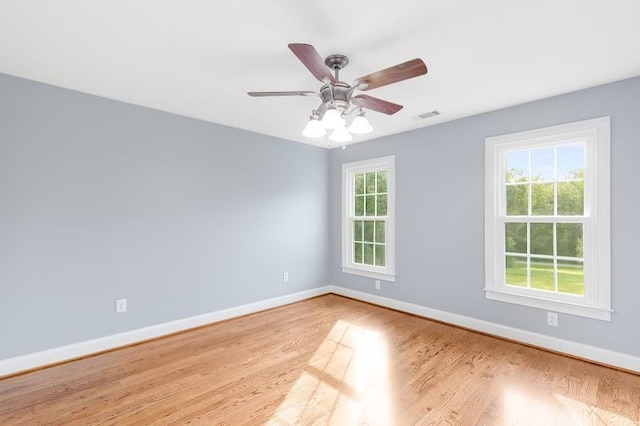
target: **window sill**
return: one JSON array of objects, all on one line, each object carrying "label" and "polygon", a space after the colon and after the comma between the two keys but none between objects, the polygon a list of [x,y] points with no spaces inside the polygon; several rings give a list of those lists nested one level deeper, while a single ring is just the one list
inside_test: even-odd
[{"label": "window sill", "polygon": [[485,294],[487,299],[494,300],[536,308],[545,310],[573,315],[606,321],[611,321],[611,310],[580,304],[521,295],[509,292],[489,289],[485,289]]},{"label": "window sill", "polygon": [[395,282],[396,275],[392,273],[385,272],[381,272],[373,271],[350,267],[342,266],[342,272],[357,275],[375,279],[383,280],[384,281]]}]

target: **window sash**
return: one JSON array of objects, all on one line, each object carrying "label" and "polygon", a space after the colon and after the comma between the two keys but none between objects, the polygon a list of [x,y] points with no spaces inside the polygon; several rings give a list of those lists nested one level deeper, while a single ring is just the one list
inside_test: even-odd
[{"label": "window sash", "polygon": [[[547,142],[539,144],[527,144],[527,146],[501,150],[499,172],[501,179],[499,183],[501,194],[500,214],[496,223],[501,227],[498,243],[500,247],[499,256],[503,262],[500,269],[498,286],[513,292],[525,292],[548,298],[578,302],[584,300],[588,303],[593,299],[589,297],[587,281],[584,277],[584,265],[587,263],[584,258],[561,258],[554,254],[550,255],[533,254],[530,249],[531,239],[530,233],[527,234],[527,254],[507,252],[505,248],[506,242],[505,228],[507,223],[522,223],[527,224],[529,230],[531,224],[541,223],[546,224],[577,223],[583,224],[583,246],[586,226],[590,223],[590,218],[584,214],[580,215],[557,215],[558,205],[558,192],[556,188],[557,184],[566,181],[557,179],[557,148],[562,146],[575,144],[575,140],[568,141],[561,139],[553,142]],[[583,294],[574,294],[558,291],[557,272],[557,260],[574,260],[583,262]],[[554,148],[554,177],[550,180],[532,180],[531,159],[531,152],[541,148]],[[531,258],[548,259],[553,260],[554,291],[545,290],[531,287],[531,275],[532,269],[529,265]],[[553,185],[553,214],[545,215],[532,215],[533,203],[533,193],[531,189],[535,184]],[[506,182],[508,154],[514,152],[527,152],[528,160],[527,181],[517,182]],[[519,185],[529,187],[528,194],[527,207],[528,215],[508,215],[507,210],[507,187]],[[507,282],[507,256],[523,257],[527,259],[527,287],[516,286]],[[592,172],[585,162],[584,167],[584,177],[589,176]],[[585,155],[588,148],[588,140],[580,140],[585,150]],[[554,230],[553,247],[554,253],[557,243]],[[571,181],[592,182],[584,178],[579,178]],[[591,189],[585,186],[583,190],[585,194]]]},{"label": "window sash", "polygon": [[[353,251],[351,257],[353,264],[358,265],[372,266],[386,268],[387,256],[386,252],[387,246],[386,238],[387,230],[387,216],[382,217],[377,217],[373,219],[357,217],[350,220],[352,229],[351,243]],[[365,241],[365,233],[364,226],[361,232],[361,240],[356,239],[355,228],[356,222],[373,222],[373,230],[372,241]],[[365,244],[374,246],[372,264],[366,263],[364,261],[365,255],[364,257]],[[376,246],[382,246],[385,252],[384,259],[384,265],[377,265],[376,250]],[[383,233],[384,235],[384,241],[378,241],[377,231],[377,223],[383,223],[384,229]],[[356,256],[355,245],[357,244],[362,244],[361,262],[356,262]]]}]

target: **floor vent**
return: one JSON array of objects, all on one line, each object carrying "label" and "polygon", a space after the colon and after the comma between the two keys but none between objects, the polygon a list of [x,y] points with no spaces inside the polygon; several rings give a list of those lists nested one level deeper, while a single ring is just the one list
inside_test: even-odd
[{"label": "floor vent", "polygon": [[435,110],[433,111],[421,114],[417,116],[420,119],[425,119],[431,117],[437,116],[441,114],[439,111]]}]

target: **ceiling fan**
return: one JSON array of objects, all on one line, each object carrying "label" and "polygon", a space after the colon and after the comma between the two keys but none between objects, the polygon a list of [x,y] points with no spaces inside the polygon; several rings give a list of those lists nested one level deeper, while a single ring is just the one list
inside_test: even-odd
[{"label": "ceiling fan", "polygon": [[[287,46],[317,79],[323,83],[319,92],[305,91],[248,92],[248,96],[257,97],[280,96],[319,96],[321,100],[320,106],[312,111],[309,121],[303,131],[303,135],[307,137],[322,137],[331,129],[330,139],[337,142],[349,142],[352,138],[352,134],[363,134],[371,132],[372,128],[365,116],[363,108],[391,115],[403,108],[401,105],[363,94],[353,95],[355,90],[366,91],[415,77],[426,74],[427,68],[424,62],[418,58],[358,78],[350,85],[339,80],[339,72],[349,63],[349,59],[346,55],[334,54],[323,60],[315,48],[311,44],[292,43]],[[344,118],[354,111],[358,113],[347,130]]]}]

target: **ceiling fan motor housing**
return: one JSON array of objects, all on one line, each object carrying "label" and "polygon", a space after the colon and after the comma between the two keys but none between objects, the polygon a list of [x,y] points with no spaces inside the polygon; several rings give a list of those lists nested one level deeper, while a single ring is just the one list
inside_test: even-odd
[{"label": "ceiling fan motor housing", "polygon": [[329,105],[333,104],[340,112],[344,112],[350,107],[351,87],[349,84],[342,82],[337,82],[332,85],[328,84],[323,85],[320,90],[320,97],[322,101],[322,109],[323,111],[327,109]]}]

